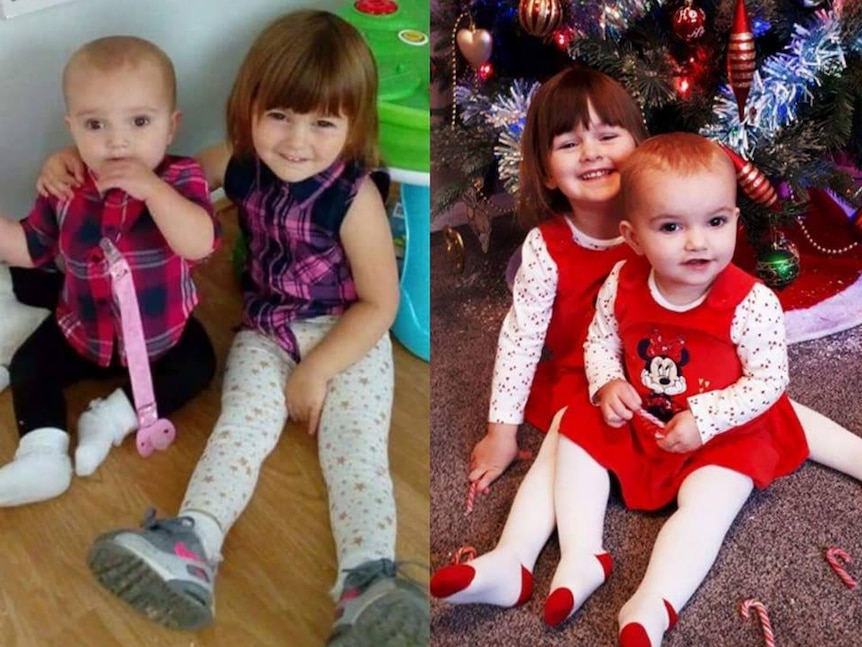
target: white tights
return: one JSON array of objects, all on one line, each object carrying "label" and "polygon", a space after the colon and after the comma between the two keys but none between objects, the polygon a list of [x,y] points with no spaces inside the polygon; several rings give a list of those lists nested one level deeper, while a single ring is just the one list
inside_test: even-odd
[{"label": "white tights", "polygon": [[[469,562],[476,573],[470,585],[445,600],[455,603],[479,602],[507,606],[515,604],[523,592],[519,567],[531,572],[540,553],[557,523],[562,557],[552,581],[551,593],[568,588],[572,603],[568,615],[575,612],[606,577],[609,566],[598,559],[605,554],[601,543],[609,484],[608,473],[573,443],[558,437],[562,411],[557,414],[535,460],[517,492],[499,542],[493,550]],[[678,613],[706,576],[720,548],[723,538],[751,491],[751,480],[737,472],[714,466],[699,469],[686,479],[678,495],[679,508],[660,531],[644,581],[620,612],[620,624],[640,623],[655,646],[670,622],[664,600]],[[810,448],[810,459],[862,481],[862,438],[803,405],[793,402]],[[555,509],[566,511],[556,518]],[[699,546],[693,551],[683,546]]]}]

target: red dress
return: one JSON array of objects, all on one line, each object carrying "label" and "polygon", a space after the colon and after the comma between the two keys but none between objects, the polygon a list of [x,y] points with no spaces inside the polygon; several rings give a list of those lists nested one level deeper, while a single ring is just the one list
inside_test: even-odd
[{"label": "red dress", "polygon": [[547,250],[557,267],[558,281],[551,319],[547,330],[542,357],[538,364],[525,409],[525,420],[542,431],[547,431],[554,415],[574,397],[583,397],[585,402],[588,398],[588,388],[585,375],[583,346],[594,311],[598,292],[613,267],[621,260],[635,256],[626,243],[602,250],[585,248],[573,240],[572,230],[562,217],[556,217],[539,225]]},{"label": "red dress", "polygon": [[[725,388],[739,380],[743,370],[730,334],[734,313],[756,282],[751,276],[731,265],[718,277],[704,302],[688,312],[674,312],[661,307],[650,295],[647,285],[649,267],[643,259],[627,262],[621,270],[614,311],[623,348],[625,372],[643,399],[645,409],[666,420],[687,407],[687,398],[701,392]],[[562,420],[560,432],[580,446],[618,478],[626,505],[632,509],[655,510],[673,502],[684,479],[695,470],[706,465],[720,465],[751,477],[757,488],[764,488],[778,477],[791,473],[803,463],[809,453],[803,430],[785,393],[774,405],[753,420],[718,434],[697,450],[682,454],[670,453],[659,448],[654,437],[655,428],[637,416],[630,424],[615,429],[602,422],[599,409],[577,394]],[[669,388],[655,387],[660,381]]]}]

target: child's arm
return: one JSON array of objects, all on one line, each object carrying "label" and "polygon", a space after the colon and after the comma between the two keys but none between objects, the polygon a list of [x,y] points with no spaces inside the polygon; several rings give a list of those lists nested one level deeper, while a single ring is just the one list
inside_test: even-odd
[{"label": "child's arm", "polygon": [[223,186],[226,169],[232,153],[230,147],[226,142],[223,142],[204,149],[196,154],[195,158],[203,169],[206,180],[211,191],[219,188]]},{"label": "child's arm", "polygon": [[46,198],[50,196],[63,200],[71,199],[73,195],[73,189],[81,185],[84,179],[84,165],[75,146],[69,146],[50,155],[43,164],[36,185],[39,195]]},{"label": "child's arm", "polygon": [[617,289],[619,272],[624,262],[620,262],[612,270],[598,294],[595,314],[589,327],[585,345],[585,366],[590,399],[600,407],[605,422],[610,426],[619,427],[631,419],[642,403],[640,396],[631,384],[627,381],[622,360],[622,346],[614,311]]},{"label": "child's arm", "polygon": [[361,185],[341,225],[340,235],[351,269],[358,297],[327,334],[300,362],[289,378],[285,388],[288,409],[293,419],[308,423],[309,432],[314,434],[325,396],[328,381],[367,354],[387,331],[394,321],[399,301],[398,276],[393,244],[384,206],[379,193],[371,179],[367,178]]},{"label": "child's arm", "polygon": [[[39,194],[45,197],[51,196],[61,199],[71,199],[73,190],[83,182],[84,166],[75,146],[69,146],[50,155],[43,164],[36,185]],[[210,191],[223,187],[224,177],[231,152],[229,145],[223,142],[207,148],[197,153],[195,157],[203,169]]]},{"label": "child's arm", "polygon": [[[145,202],[152,217],[173,252],[189,261],[200,260],[209,255],[215,247],[216,231],[211,213],[201,205],[185,196],[136,158],[107,161],[100,169],[97,187],[101,193],[116,188],[124,191],[134,198]],[[199,193],[206,196],[209,192],[203,187]]]},{"label": "child's arm", "polygon": [[[678,436],[683,439],[684,448],[670,451],[686,451],[685,446],[699,446],[719,434],[752,420],[773,406],[785,391],[789,378],[784,315],[777,297],[770,289],[757,283],[744,301],[737,307],[731,326],[731,340],[735,343],[742,368],[743,376],[733,384],[725,388],[705,392],[688,398],[689,411],[678,414],[668,424],[665,440],[671,442]],[[693,438],[692,427],[700,437]]]},{"label": "child's arm", "polygon": [[498,339],[486,435],[474,446],[471,456],[469,479],[481,493],[507,469],[518,454],[517,431],[524,418],[524,412],[552,314],[558,281],[558,271],[555,263],[548,252],[540,230],[536,228],[528,233],[521,250],[521,263],[513,285],[513,303],[502,324]]}]

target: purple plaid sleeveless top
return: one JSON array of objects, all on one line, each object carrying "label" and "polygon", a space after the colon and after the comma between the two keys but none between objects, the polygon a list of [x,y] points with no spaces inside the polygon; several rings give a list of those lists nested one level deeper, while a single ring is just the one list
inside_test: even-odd
[{"label": "purple plaid sleeveless top", "polygon": [[339,161],[317,175],[297,183],[288,183],[281,180],[256,158],[240,159],[233,157],[229,162],[225,175],[224,189],[227,196],[237,205],[240,229],[248,245],[248,253],[241,279],[243,295],[242,327],[255,329],[275,339],[296,361],[300,360],[296,341],[290,326],[292,321],[342,313],[358,298],[345,251],[340,240],[340,227],[361,183],[368,174],[362,168]]}]

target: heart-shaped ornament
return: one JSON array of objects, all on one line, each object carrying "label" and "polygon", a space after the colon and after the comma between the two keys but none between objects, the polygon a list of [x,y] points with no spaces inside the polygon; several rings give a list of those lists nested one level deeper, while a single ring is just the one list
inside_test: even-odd
[{"label": "heart-shaped ornament", "polygon": [[456,37],[457,44],[461,53],[474,70],[490,59],[493,47],[493,42],[491,34],[487,30],[481,29],[462,29],[457,32]]}]

